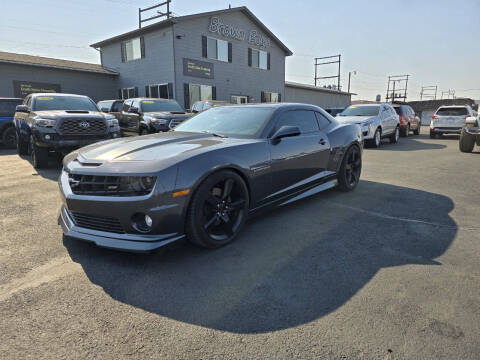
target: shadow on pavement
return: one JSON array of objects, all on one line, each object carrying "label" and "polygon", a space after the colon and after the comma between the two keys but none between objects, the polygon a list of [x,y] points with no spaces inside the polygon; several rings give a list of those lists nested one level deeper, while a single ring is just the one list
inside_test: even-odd
[{"label": "shadow on pavement", "polygon": [[[435,143],[434,140],[429,138],[429,135],[423,134],[418,135],[411,135],[408,137],[401,137],[397,144],[393,144],[386,140],[382,140],[382,146],[377,149],[372,149],[375,150],[402,151],[434,150],[437,149],[442,149],[447,147],[447,145]],[[426,139],[430,141],[426,142],[421,141]]]},{"label": "shadow on pavement", "polygon": [[81,265],[89,279],[116,300],[172,319],[205,327],[237,333],[258,333],[281,330],[310,322],[340,308],[361,289],[383,268],[408,264],[441,265],[434,260],[446,251],[454,239],[458,227],[448,214],[453,208],[453,202],[447,197],[427,192],[375,182],[362,181],[354,193],[342,193],[332,190],[251,219],[237,240],[229,246],[215,251],[199,249],[184,242],[170,251],[153,254],[130,254],[101,249],[87,243],[65,238],[64,243],[72,259]]}]

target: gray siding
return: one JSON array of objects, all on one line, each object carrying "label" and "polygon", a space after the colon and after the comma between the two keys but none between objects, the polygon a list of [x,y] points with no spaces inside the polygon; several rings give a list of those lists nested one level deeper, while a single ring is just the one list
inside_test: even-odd
[{"label": "gray siding", "polygon": [[101,48],[101,53],[102,65],[106,68],[119,72],[118,88],[138,87],[139,91],[139,96],[145,96],[145,86],[150,85],[174,82],[173,49],[173,34],[171,26],[144,34],[145,48],[145,58],[127,62],[122,62],[121,55],[121,42],[112,43]]},{"label": "gray siding", "polygon": [[[184,94],[183,83],[190,83],[216,86],[217,99],[230,101],[231,95],[241,95],[253,97],[255,102],[261,102],[261,91],[277,92],[282,94],[282,100],[285,95],[285,52],[270,38],[271,46],[265,49],[260,49],[271,53],[271,70],[256,69],[248,66],[248,47],[259,48],[249,44],[247,40],[241,41],[209,32],[210,17],[204,17],[184,20],[174,25],[175,66],[176,74],[176,99],[183,107],[184,101]],[[226,40],[232,43],[232,63],[225,62],[202,58],[202,36],[206,36]],[[193,59],[210,62],[214,65],[214,79],[206,79],[195,77],[183,76],[183,58]],[[262,35],[267,36],[242,12],[238,11],[227,14],[223,14],[219,17],[225,23],[239,27],[247,31],[254,29]],[[181,35],[181,39],[176,39],[177,35]]]},{"label": "gray siding", "polygon": [[86,95],[90,97],[95,101],[114,98],[116,97],[117,81],[117,76],[104,74],[76,71],[25,65],[0,63],[0,97],[14,97],[13,80],[37,82],[60,84],[62,92],[67,93]]},{"label": "gray siding", "polygon": [[285,85],[285,94],[286,92],[285,100],[286,102],[301,103],[311,104],[319,106],[323,108],[335,108],[346,107],[350,105],[351,101],[351,95],[347,94],[341,94],[329,93],[316,90],[304,89]]}]

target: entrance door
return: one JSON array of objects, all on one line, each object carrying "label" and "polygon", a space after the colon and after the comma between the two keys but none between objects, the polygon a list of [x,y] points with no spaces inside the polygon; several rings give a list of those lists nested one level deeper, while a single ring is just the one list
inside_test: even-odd
[{"label": "entrance door", "polygon": [[231,97],[231,103],[234,104],[244,104],[248,103],[248,98],[247,96],[233,95]]}]

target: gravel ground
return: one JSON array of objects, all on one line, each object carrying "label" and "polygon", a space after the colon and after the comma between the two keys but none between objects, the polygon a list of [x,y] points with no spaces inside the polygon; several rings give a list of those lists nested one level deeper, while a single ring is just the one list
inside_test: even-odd
[{"label": "gravel ground", "polygon": [[37,172],[26,158],[21,158],[13,151],[0,149],[0,359],[124,359],[265,359],[480,359],[480,175],[480,153],[464,154],[458,151],[458,137],[428,139],[426,127],[422,135],[403,138],[395,145],[385,143],[382,149],[365,149],[362,180],[355,192],[347,194],[332,190],[251,219],[235,243],[216,251],[199,249],[186,243],[180,243],[168,250],[152,254],[131,254],[102,249],[89,244],[63,238],[56,220],[60,202],[56,182],[60,169],[53,160],[51,168]]}]

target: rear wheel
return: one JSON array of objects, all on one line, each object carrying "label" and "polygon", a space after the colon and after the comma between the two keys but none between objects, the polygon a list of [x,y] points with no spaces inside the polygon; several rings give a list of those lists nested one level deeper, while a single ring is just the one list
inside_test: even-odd
[{"label": "rear wheel", "polygon": [[402,132],[402,136],[404,137],[408,137],[410,133],[410,125],[408,122],[405,128]]},{"label": "rear wheel", "polygon": [[189,240],[197,245],[208,248],[217,248],[225,245],[233,241],[240,231],[244,224],[247,217],[249,206],[249,196],[248,189],[243,179],[233,171],[225,170],[213,174],[203,181],[194,194],[189,207],[186,222],[186,233]]},{"label": "rear wheel", "polygon": [[473,151],[475,144],[475,136],[473,136],[465,131],[465,129],[462,129],[459,142],[459,148],[461,152],[471,153]]},{"label": "rear wheel", "polygon": [[394,132],[390,137],[390,139],[389,137],[391,143],[397,143],[399,139],[400,135],[400,130],[398,126],[397,126]]},{"label": "rear wheel", "polygon": [[34,168],[44,168],[48,167],[48,149],[37,146],[35,143],[33,135],[31,135],[30,140],[30,152]]},{"label": "rear wheel", "polygon": [[419,135],[421,131],[421,126],[420,122],[417,126],[417,127],[413,132],[414,135]]},{"label": "rear wheel", "polygon": [[432,139],[436,138],[436,134],[434,133],[430,133],[430,138]]},{"label": "rear wheel", "polygon": [[2,136],[2,140],[5,147],[10,148],[15,148],[16,146],[16,131],[14,127],[12,126],[8,126],[4,131]]},{"label": "rear wheel", "polygon": [[22,136],[17,133],[16,136],[17,136],[17,140],[16,144],[17,148],[17,153],[20,155],[28,155],[29,151],[29,143],[22,138]]},{"label": "rear wheel", "polygon": [[362,164],[361,156],[361,152],[359,147],[353,144],[347,151],[342,162],[339,173],[338,172],[339,189],[346,192],[351,191],[356,187],[360,179]]}]

